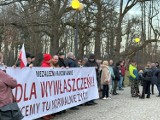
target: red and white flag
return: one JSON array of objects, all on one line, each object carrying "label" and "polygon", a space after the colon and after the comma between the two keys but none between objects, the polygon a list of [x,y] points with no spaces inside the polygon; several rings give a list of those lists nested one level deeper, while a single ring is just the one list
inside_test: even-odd
[{"label": "red and white flag", "polygon": [[18,58],[20,59],[20,68],[26,67],[27,63],[26,54],[24,46],[24,44],[23,44]]}]

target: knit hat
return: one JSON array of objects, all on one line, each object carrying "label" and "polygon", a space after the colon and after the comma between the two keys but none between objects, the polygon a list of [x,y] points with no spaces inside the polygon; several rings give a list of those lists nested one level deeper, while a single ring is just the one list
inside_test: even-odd
[{"label": "knit hat", "polygon": [[66,55],[62,52],[59,52],[58,56],[59,54],[59,56]]},{"label": "knit hat", "polygon": [[48,61],[51,60],[52,56],[49,54],[44,54],[43,57],[44,61]]},{"label": "knit hat", "polygon": [[118,62],[117,61],[116,66],[120,66],[120,63]]},{"label": "knit hat", "polygon": [[89,59],[95,59],[95,55],[94,54],[90,54]]},{"label": "knit hat", "polygon": [[35,58],[34,54],[33,56],[32,54],[31,58]]},{"label": "knit hat", "polygon": [[31,58],[31,54],[28,52],[26,52],[26,58]]}]

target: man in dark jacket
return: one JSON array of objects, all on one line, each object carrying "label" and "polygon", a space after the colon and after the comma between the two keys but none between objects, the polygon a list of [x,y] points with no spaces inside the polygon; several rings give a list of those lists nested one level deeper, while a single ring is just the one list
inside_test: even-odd
[{"label": "man in dark jacket", "polygon": [[70,51],[67,55],[66,66],[69,67],[78,67],[77,63],[76,63],[74,54],[71,52]]},{"label": "man in dark jacket", "polygon": [[114,95],[118,95],[118,93],[116,91],[118,82],[120,79],[120,63],[119,62],[115,64],[117,65],[113,68],[113,69],[115,77],[113,80],[114,83],[113,92],[112,94]]},{"label": "man in dark jacket", "polygon": [[147,94],[147,98],[150,98],[150,89],[151,81],[153,78],[153,69],[151,68],[151,64],[149,64],[149,65],[145,70],[143,74],[143,86],[142,95],[139,97],[143,99],[145,98],[145,92]]},{"label": "man in dark jacket", "polygon": [[159,93],[158,93],[157,97],[160,97],[160,70],[159,68],[156,74],[157,78],[157,88]]},{"label": "man in dark jacket", "polygon": [[59,55],[59,59],[58,63],[59,67],[66,67],[66,64],[64,60],[65,56],[63,52],[61,52],[57,55]]},{"label": "man in dark jacket", "polygon": [[[74,54],[71,52],[70,52],[67,54],[66,67],[78,67],[77,63],[76,63]],[[78,110],[80,109],[76,107],[72,107],[71,110]]]},{"label": "man in dark jacket", "polygon": [[94,54],[90,54],[89,58],[85,65],[85,67],[95,67],[96,69],[96,74],[98,77],[98,71],[99,73],[98,69],[99,71],[99,66],[95,59],[95,55]]},{"label": "man in dark jacket", "polygon": [[[99,70],[98,72],[99,68],[98,64],[95,59],[95,55],[94,54],[90,54],[89,58],[85,65],[83,66],[88,67],[95,67],[96,71],[96,75],[98,78],[98,76]],[[84,105],[93,105],[98,104],[93,101],[95,100],[93,100],[88,102]]]},{"label": "man in dark jacket", "polygon": [[160,74],[159,63],[157,62],[155,63],[156,67],[156,72],[153,74],[156,76],[157,80],[156,85],[159,93],[158,93],[157,97],[160,97]]}]

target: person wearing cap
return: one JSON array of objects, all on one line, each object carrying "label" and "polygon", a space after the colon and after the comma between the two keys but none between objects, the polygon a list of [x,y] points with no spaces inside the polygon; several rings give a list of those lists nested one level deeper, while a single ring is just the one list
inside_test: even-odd
[{"label": "person wearing cap", "polygon": [[62,52],[61,52],[58,54],[59,58],[58,63],[59,67],[66,67],[66,64],[64,58],[65,60],[65,54]]},{"label": "person wearing cap", "polygon": [[41,64],[41,67],[51,67],[51,64],[50,64],[52,57],[50,54],[44,54],[43,56],[43,60]]},{"label": "person wearing cap", "polygon": [[[95,59],[95,55],[94,54],[90,54],[89,57],[89,58],[85,65],[83,66],[88,67],[95,67],[96,71],[96,72],[97,77],[99,72],[99,68],[98,64]],[[94,100],[92,100],[84,104],[87,105],[94,105],[98,103],[94,102]],[[98,80],[98,79],[97,78],[97,80]]]},{"label": "person wearing cap", "polygon": [[[43,60],[41,64],[41,67],[51,67],[51,63],[52,57],[50,54],[43,54]],[[53,116],[51,115],[47,115],[42,117],[43,119],[44,120],[49,120],[53,118]]]},{"label": "person wearing cap", "polygon": [[98,71],[99,73],[98,69],[99,71],[99,66],[95,59],[95,55],[94,54],[90,54],[89,58],[85,65],[83,66],[88,67],[95,67],[96,69],[96,73],[98,77]]}]

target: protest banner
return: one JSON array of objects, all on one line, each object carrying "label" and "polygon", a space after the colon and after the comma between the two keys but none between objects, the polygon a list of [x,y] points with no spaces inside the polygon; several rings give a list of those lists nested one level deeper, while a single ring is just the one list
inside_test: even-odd
[{"label": "protest banner", "polygon": [[17,87],[13,91],[13,93],[22,113],[24,116],[24,120],[29,120],[38,118],[46,115],[51,114],[70,108],[84,103],[91,100],[99,98],[95,68],[90,67],[86,68],[55,68],[57,69],[49,68],[44,68],[37,67],[33,68],[22,68],[24,69],[16,68],[7,68],[6,71],[9,75],[16,79],[18,83]]}]

